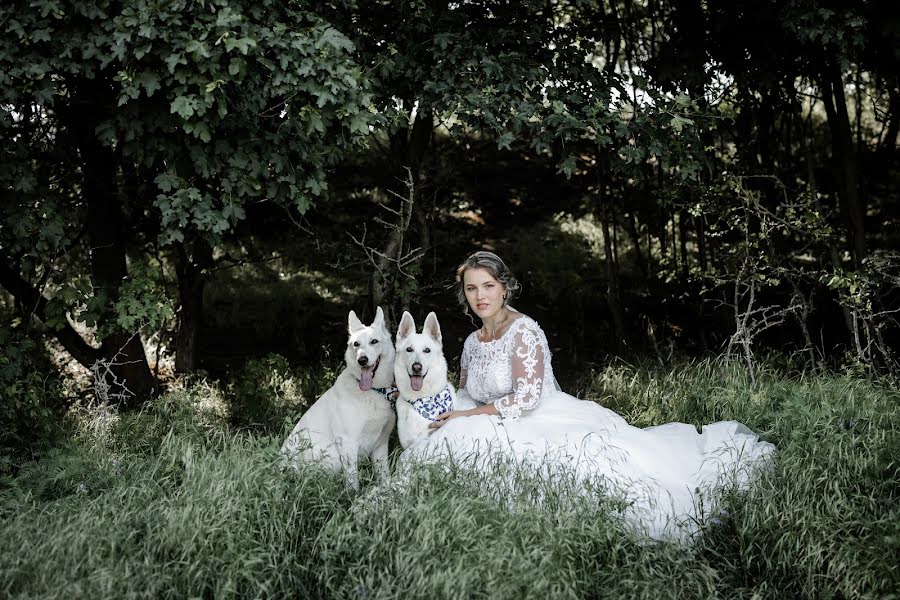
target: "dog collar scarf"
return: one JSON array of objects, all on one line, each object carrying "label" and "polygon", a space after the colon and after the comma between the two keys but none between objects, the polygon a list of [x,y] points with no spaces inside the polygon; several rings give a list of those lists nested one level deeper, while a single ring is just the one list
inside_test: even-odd
[{"label": "dog collar scarf", "polygon": [[453,397],[449,384],[440,392],[434,396],[424,397],[413,400],[406,399],[420,415],[431,421],[436,421],[438,415],[453,409]]},{"label": "dog collar scarf", "polygon": [[394,386],[388,386],[384,388],[377,388],[373,387],[372,390],[381,393],[390,404],[392,409],[396,411],[396,398],[394,394],[398,391],[398,388]]}]

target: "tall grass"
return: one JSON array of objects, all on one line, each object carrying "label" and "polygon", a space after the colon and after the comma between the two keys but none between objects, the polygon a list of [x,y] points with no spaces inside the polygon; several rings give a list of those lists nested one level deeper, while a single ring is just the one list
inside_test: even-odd
[{"label": "tall grass", "polygon": [[313,469],[285,474],[274,461],[282,436],[236,431],[203,407],[214,390],[200,386],[172,393],[138,416],[111,416],[106,427],[85,428],[73,442],[2,482],[0,497],[0,597],[45,598],[211,597],[474,598],[709,597],[891,597],[900,587],[900,399],[895,389],[862,380],[828,375],[787,378],[765,372],[753,385],[739,366],[719,361],[690,362],[666,371],[640,366],[614,365],[583,380],[580,393],[614,407],[640,426],[675,420],[698,424],[721,419],[742,420],[779,447],[774,468],[761,473],[749,494],[723,488],[720,507],[691,546],[647,541],[619,526],[602,503],[502,503],[466,473],[422,468],[403,486],[381,486],[369,480],[358,493],[347,490],[339,478]]}]

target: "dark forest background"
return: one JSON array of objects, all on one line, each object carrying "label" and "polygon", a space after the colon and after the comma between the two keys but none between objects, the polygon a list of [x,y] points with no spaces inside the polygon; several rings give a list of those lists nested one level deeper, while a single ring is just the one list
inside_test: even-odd
[{"label": "dark forest background", "polygon": [[[896,376],[900,284],[898,186],[900,111],[900,24],[888,1],[757,1],[287,2],[273,0],[8,2],[0,11],[0,190],[3,218],[0,228],[0,383],[6,420],[19,423],[88,395],[135,408],[182,374],[200,371],[223,378],[252,358],[278,353],[293,365],[339,364],[349,309],[368,319],[381,304],[394,324],[402,310],[439,313],[452,363],[473,325],[454,301],[453,270],[474,249],[492,249],[504,257],[525,286],[517,308],[537,318],[550,337],[563,386],[614,356],[668,361],[677,355],[731,354],[753,370],[764,355],[796,371],[837,369]],[[55,372],[88,382],[60,397]]]}]

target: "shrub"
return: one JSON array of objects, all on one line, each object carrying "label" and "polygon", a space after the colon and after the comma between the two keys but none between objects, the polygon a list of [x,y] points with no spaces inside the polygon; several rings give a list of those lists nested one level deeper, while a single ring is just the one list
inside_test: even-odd
[{"label": "shrub", "polygon": [[300,378],[293,373],[286,358],[277,354],[269,354],[262,358],[251,359],[235,374],[227,386],[226,397],[229,421],[235,426],[255,428],[274,433],[282,430],[285,420],[293,418],[294,414],[302,410],[310,404],[308,397],[304,395],[304,387]]},{"label": "shrub", "polygon": [[16,463],[23,458],[32,456],[52,439],[59,430],[61,399],[60,381],[39,351],[38,345],[26,335],[0,325],[0,473],[6,473],[13,469]]}]

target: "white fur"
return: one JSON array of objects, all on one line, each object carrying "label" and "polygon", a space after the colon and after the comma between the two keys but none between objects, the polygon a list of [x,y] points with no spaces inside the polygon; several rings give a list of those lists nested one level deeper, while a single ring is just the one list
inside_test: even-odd
[{"label": "white fur", "polygon": [[[402,446],[407,448],[420,438],[428,434],[431,421],[420,415],[409,402],[436,395],[449,385],[453,401],[453,408],[459,408],[455,389],[447,380],[447,364],[443,353],[442,338],[439,322],[434,312],[430,312],[426,318],[422,333],[416,333],[416,325],[410,312],[404,312],[396,336],[396,358],[394,368],[394,381],[399,390],[399,397],[397,401],[397,425],[399,438]],[[410,383],[414,363],[421,363],[424,380],[421,390],[417,391],[413,390]]]},{"label": "white fur", "polygon": [[391,385],[394,375],[394,361],[395,353],[390,334],[385,324],[383,310],[378,306],[374,322],[368,326],[363,325],[351,309],[348,316],[349,339],[345,355],[346,368],[340,373],[335,382],[303,415],[281,448],[281,454],[289,463],[297,465],[299,461],[320,460],[322,464],[337,472],[344,470],[348,485],[358,487],[358,458],[365,457],[372,459],[380,475],[384,478],[388,476],[388,440],[394,424],[394,413],[383,394],[374,390],[362,391],[359,386],[361,370],[358,360],[365,356],[370,364],[379,363],[373,377],[372,388],[383,388]]}]

